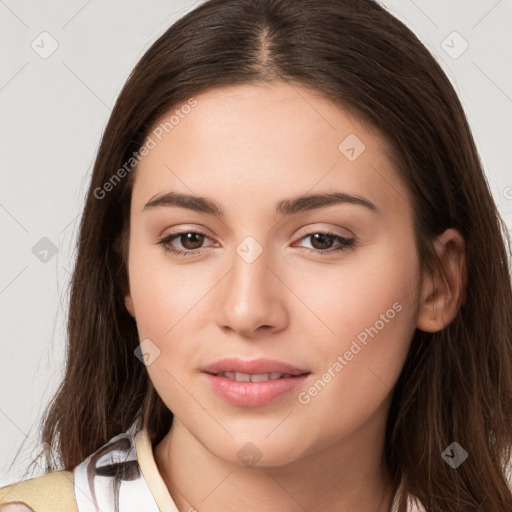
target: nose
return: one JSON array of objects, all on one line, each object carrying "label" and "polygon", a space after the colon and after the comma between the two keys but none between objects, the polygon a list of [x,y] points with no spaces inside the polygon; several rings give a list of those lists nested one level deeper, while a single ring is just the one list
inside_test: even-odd
[{"label": "nose", "polygon": [[220,284],[217,293],[216,301],[218,305],[217,316],[219,326],[224,330],[229,329],[244,337],[251,338],[257,337],[261,333],[267,335],[274,332],[278,332],[286,327],[288,320],[288,311],[286,307],[286,300],[290,293],[284,283],[285,279],[277,264],[269,256],[265,249],[252,261],[242,251],[234,254],[232,267]]}]

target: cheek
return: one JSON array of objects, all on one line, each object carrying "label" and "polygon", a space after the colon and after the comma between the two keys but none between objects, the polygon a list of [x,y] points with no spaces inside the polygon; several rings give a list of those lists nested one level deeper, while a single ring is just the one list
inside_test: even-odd
[{"label": "cheek", "polygon": [[185,381],[190,375],[185,376],[185,372],[189,372],[197,366],[197,352],[205,349],[205,341],[211,341],[211,336],[205,330],[205,326],[208,322],[206,308],[210,299],[209,294],[221,276],[214,275],[207,262],[192,264],[177,264],[160,247],[148,248],[146,241],[146,246],[133,244],[129,261],[130,289],[135,308],[138,334],[141,342],[149,343],[149,347],[158,355],[151,364],[147,366],[148,373],[158,392],[169,407],[176,406],[175,401],[186,401],[188,397],[180,383],[186,386]]},{"label": "cheek", "polygon": [[416,326],[417,308],[416,302],[419,271],[414,247],[381,246],[373,252],[371,260],[380,264],[365,262],[333,274],[324,289],[324,296],[310,294],[309,298],[315,310],[321,312],[322,321],[329,329],[324,329],[326,336],[317,336],[314,354],[318,361],[316,380],[298,400],[305,408],[304,413],[316,415],[329,414],[334,436],[338,425],[354,426],[363,421],[381,405],[394,386],[404,364]]},{"label": "cheek", "polygon": [[183,264],[175,263],[180,261],[165,252],[163,248],[157,245],[152,245],[141,235],[134,234],[131,242],[129,263],[130,291],[136,309],[137,325],[141,335],[162,339],[169,335],[177,329],[179,324],[187,324],[194,315],[193,310],[214,282],[213,278],[209,283],[210,274],[206,268],[202,270],[195,264]]},{"label": "cheek", "polygon": [[204,305],[202,300],[214,283],[209,283],[207,272],[192,271],[193,265],[175,265],[166,260],[166,255],[149,257],[147,252],[138,251],[134,249],[130,267],[130,289],[135,306],[137,325],[140,340],[150,340],[151,350],[158,354],[147,367],[149,377],[165,404],[176,414],[181,415],[197,406],[189,394],[183,391],[190,388],[184,371],[190,371],[197,348],[206,337],[200,323],[204,321]]},{"label": "cheek", "polygon": [[302,272],[299,279],[288,275],[289,281],[294,283],[294,292],[305,306],[298,321],[308,334],[316,338],[315,349],[326,355],[342,352],[349,349],[352,341],[357,339],[368,348],[371,340],[381,340],[378,344],[373,342],[376,350],[383,346],[399,345],[410,339],[411,327],[415,324],[416,304],[419,281],[419,270],[414,245],[407,239],[400,243],[380,244],[365,248],[359,255],[349,256],[334,267],[330,265],[319,265],[314,272]]}]

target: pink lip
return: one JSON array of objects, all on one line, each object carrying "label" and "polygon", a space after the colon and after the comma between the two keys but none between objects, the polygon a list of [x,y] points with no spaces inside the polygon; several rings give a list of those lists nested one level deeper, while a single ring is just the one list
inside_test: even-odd
[{"label": "pink lip", "polygon": [[[264,359],[258,359],[250,361],[245,361],[235,358],[228,358],[216,362],[203,369],[203,374],[212,390],[230,404],[245,407],[257,407],[266,405],[301,386],[310,372],[279,361]],[[223,376],[215,376],[221,372],[236,372],[252,374],[260,374],[273,372],[287,374],[292,376],[269,381],[259,382],[241,382],[233,381]]]},{"label": "pink lip", "polygon": [[262,358],[247,361],[236,358],[226,358],[217,361],[209,365],[202,370],[204,373],[214,374],[222,372],[236,372],[252,374],[260,374],[272,372],[295,375],[299,375],[310,372],[308,370],[302,369],[280,361]]}]

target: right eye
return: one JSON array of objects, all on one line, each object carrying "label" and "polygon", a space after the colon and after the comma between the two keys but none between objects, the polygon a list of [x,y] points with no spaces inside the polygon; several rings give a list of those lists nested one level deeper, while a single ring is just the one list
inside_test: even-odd
[{"label": "right eye", "polygon": [[[197,254],[201,248],[191,247],[186,247],[186,245],[193,245],[199,243],[200,246],[205,238],[210,238],[203,233],[192,231],[181,231],[167,236],[157,243],[163,247],[163,249],[167,252],[182,256],[193,255]],[[171,243],[174,239],[178,239],[182,245],[183,249],[175,248]]]}]

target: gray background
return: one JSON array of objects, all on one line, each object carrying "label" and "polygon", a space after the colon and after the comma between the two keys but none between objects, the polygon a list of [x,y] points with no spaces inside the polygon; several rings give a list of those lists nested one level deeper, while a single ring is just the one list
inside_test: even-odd
[{"label": "gray background", "polygon": [[[104,2],[97,0],[48,1],[0,0],[0,223],[1,229],[0,260],[0,309],[2,316],[0,374],[0,486],[19,480],[37,444],[37,430],[42,413],[63,374],[67,293],[78,221],[99,141],[114,102],[131,70],[147,48],[175,20],[201,2],[123,0]],[[512,228],[512,175],[510,171],[512,120],[512,0],[430,0],[386,0],[381,3],[412,29],[436,57],[456,88],[468,116],[494,197],[508,225]],[[12,467],[12,460],[24,440],[17,463]],[[56,43],[58,47],[50,56],[46,55]]]}]

